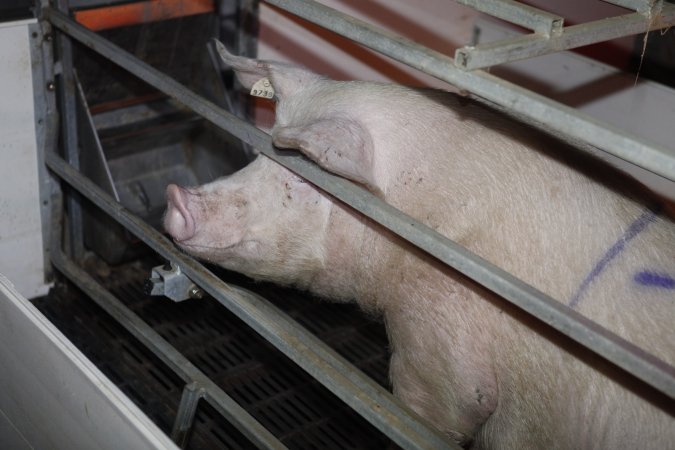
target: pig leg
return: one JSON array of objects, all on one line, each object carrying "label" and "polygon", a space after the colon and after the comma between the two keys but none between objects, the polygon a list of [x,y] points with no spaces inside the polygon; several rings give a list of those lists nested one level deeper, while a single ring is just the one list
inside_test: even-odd
[{"label": "pig leg", "polygon": [[371,136],[358,122],[344,118],[318,120],[307,125],[297,126],[278,126],[273,129],[272,136],[274,145],[281,148],[293,148],[299,150],[326,170],[364,185],[370,190],[377,194],[381,194],[373,174],[373,146]]}]

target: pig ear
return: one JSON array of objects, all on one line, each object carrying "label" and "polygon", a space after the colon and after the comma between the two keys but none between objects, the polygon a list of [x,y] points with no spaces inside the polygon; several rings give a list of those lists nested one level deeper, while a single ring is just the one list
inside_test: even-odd
[{"label": "pig ear", "polygon": [[273,144],[281,148],[292,148],[297,149],[324,168],[329,171],[364,185],[370,190],[378,195],[382,196],[382,191],[376,182],[373,169],[373,146],[370,134],[361,124],[354,120],[342,118],[320,120],[303,126],[276,126],[272,131]]},{"label": "pig ear", "polygon": [[291,96],[304,88],[309,84],[323,78],[321,76],[301,67],[285,63],[270,61],[265,61],[232,55],[220,41],[213,39],[215,43],[218,53],[225,64],[233,68],[238,80],[246,90],[250,90],[259,81],[265,77],[269,80],[274,90],[274,94],[280,99]]}]

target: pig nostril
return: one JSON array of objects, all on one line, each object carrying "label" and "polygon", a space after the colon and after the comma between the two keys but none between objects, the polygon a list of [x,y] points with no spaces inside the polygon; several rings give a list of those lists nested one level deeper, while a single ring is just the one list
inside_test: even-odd
[{"label": "pig nostril", "polygon": [[177,208],[171,208],[170,213],[169,211],[170,216],[169,220],[173,223],[175,227],[181,229],[185,228],[186,224],[186,222],[185,218]]},{"label": "pig nostril", "polygon": [[164,224],[167,232],[177,241],[184,241],[193,237],[195,233],[195,222],[188,207],[189,201],[185,195],[184,190],[175,184],[170,184],[167,188],[166,192],[167,200],[167,211]]}]

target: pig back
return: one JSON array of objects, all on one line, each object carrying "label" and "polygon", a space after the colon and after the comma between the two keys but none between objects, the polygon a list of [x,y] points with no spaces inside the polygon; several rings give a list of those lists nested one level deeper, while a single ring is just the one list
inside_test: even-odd
[{"label": "pig back", "polygon": [[[386,201],[479,255],[593,319],[648,350],[660,354],[671,364],[675,363],[675,349],[666,338],[675,338],[669,328],[675,316],[675,224],[664,212],[660,203],[637,183],[616,171],[582,154],[567,144],[472,101],[436,91],[413,91],[407,103],[397,95],[397,106],[392,103],[382,117],[371,113],[367,118],[376,150],[375,165],[382,176]],[[640,324],[640,316],[651,325],[649,333]]]},{"label": "pig back", "polygon": [[[675,226],[652,199],[620,174],[612,172],[597,175],[598,165],[563,143],[473,102],[435,93],[399,90],[379,112],[372,109],[375,98],[358,97],[368,103],[361,118],[368,125],[375,150],[375,170],[386,200],[403,211],[665,361],[674,365],[675,292],[672,285],[675,274]],[[445,350],[447,359],[473,376],[493,369],[496,373],[500,406],[485,424],[479,436],[486,446],[498,439],[522,446],[526,435],[534,448],[546,445],[562,448],[629,448],[634,444],[656,449],[673,440],[672,407],[655,407],[625,388],[633,384],[597,360],[481,288],[406,245],[381,236],[372,238],[380,244],[383,263],[371,268],[382,282],[371,284],[387,291],[388,298],[382,304],[394,348],[405,349],[394,356],[398,370],[394,378],[409,380],[398,391],[413,406],[418,396],[405,393],[446,380],[461,384],[443,362],[429,363],[424,381],[410,375],[410,367]],[[444,418],[443,405],[426,404],[416,406],[425,417]],[[475,361],[457,362],[457,342],[463,342],[465,357],[470,339],[477,342],[468,347]],[[436,385],[426,396],[448,400],[443,388]],[[642,432],[625,437],[625,429],[641,422]],[[455,306],[459,298],[470,299],[460,310]],[[629,415],[615,412],[626,407],[634,409]],[[489,336],[476,337],[477,328]]]}]

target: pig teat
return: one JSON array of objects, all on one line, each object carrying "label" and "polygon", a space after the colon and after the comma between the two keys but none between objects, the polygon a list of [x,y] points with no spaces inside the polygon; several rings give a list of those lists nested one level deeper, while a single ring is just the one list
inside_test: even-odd
[{"label": "pig teat", "polygon": [[193,237],[195,233],[195,221],[187,206],[187,192],[182,188],[174,184],[167,185],[166,193],[167,201],[167,209],[164,221],[164,228],[177,242],[185,241]]}]

